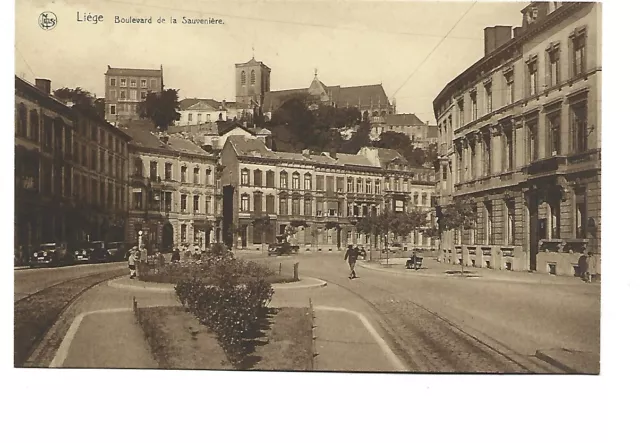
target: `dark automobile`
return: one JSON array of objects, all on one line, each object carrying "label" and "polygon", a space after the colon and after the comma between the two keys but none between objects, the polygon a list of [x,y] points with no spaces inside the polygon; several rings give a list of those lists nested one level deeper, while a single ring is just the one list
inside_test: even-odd
[{"label": "dark automobile", "polygon": [[57,266],[70,262],[70,257],[67,244],[63,242],[53,242],[41,244],[37,250],[33,252],[29,263],[31,267],[40,266]]},{"label": "dark automobile", "polygon": [[73,256],[75,263],[90,263],[103,262],[108,260],[109,255],[107,251],[105,243],[101,241],[94,241],[90,242],[84,243],[74,249]]},{"label": "dark automobile", "polygon": [[287,242],[278,243],[270,244],[268,250],[268,256],[275,255],[285,255],[294,253],[298,253],[299,249],[299,245],[293,245]]},{"label": "dark automobile", "polygon": [[364,247],[357,247],[356,249],[358,252],[358,258],[366,259],[366,249],[365,251]]},{"label": "dark automobile", "polygon": [[106,244],[106,248],[108,255],[108,259],[111,261],[121,261],[125,260],[128,248],[126,246],[124,242],[111,242]]}]

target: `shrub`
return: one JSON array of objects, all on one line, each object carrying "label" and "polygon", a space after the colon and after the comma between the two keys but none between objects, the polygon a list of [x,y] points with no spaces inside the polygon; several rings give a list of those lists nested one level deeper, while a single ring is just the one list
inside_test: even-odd
[{"label": "shrub", "polygon": [[[272,298],[274,291],[265,278],[270,272],[257,264],[228,257],[219,257],[214,260],[196,264],[186,277],[179,279],[176,285],[177,296],[186,309],[196,316],[201,323],[215,332],[230,361],[237,367],[241,367],[244,360],[252,351],[252,339],[256,337],[267,316],[267,307]],[[196,275],[204,271],[208,273]]]}]

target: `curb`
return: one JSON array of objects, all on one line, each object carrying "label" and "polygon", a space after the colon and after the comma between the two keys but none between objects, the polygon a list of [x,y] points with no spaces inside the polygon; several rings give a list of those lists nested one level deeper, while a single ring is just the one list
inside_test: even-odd
[{"label": "curb", "polygon": [[[165,293],[175,293],[175,285],[166,283],[156,283],[144,282],[140,285],[126,284],[129,278],[125,276],[110,280],[106,283],[110,287],[120,289],[145,291]],[[326,281],[311,277],[302,277],[301,281],[290,283],[281,283],[271,284],[274,290],[310,289],[328,286]],[[309,282],[305,284],[308,280]]]},{"label": "curb", "polygon": [[595,372],[579,370],[567,364],[562,362],[558,359],[549,355],[545,352],[540,350],[536,350],[535,357],[563,371],[570,374],[591,374],[598,375],[599,371]]}]

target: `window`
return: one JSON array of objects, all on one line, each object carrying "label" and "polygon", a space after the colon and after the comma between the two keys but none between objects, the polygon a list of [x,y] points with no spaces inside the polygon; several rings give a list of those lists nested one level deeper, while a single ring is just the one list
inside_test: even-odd
[{"label": "window", "polygon": [[114,86],[115,88],[116,84],[116,78],[110,78],[110,86]]},{"label": "window", "polygon": [[259,213],[263,212],[262,211],[262,194],[259,192],[255,192],[254,195],[254,212]]},{"label": "window", "polygon": [[581,191],[576,191],[575,198],[575,234],[576,238],[582,239],[587,238],[586,233],[587,218],[586,195],[583,190],[579,190]]},{"label": "window", "polygon": [[181,169],[181,181],[182,183],[186,183],[187,181],[187,168],[186,166],[182,166]]},{"label": "window", "polygon": [[324,176],[322,175],[317,175],[316,178],[316,190],[319,191],[324,191]]},{"label": "window", "polygon": [[515,201],[512,199],[506,201],[507,217],[507,234],[506,239],[507,245],[515,245],[515,237],[516,221],[515,214]]},{"label": "window", "polygon": [[206,172],[206,184],[208,185],[212,185],[213,183],[212,179],[213,175],[212,176],[212,171],[211,169],[207,169]]},{"label": "window", "polygon": [[[36,142],[39,141],[39,115],[37,110],[32,110],[29,114],[29,137]],[[20,118],[22,119],[21,124],[25,124],[24,128],[26,132],[26,109],[24,109],[24,114]]]},{"label": "window", "polygon": [[586,74],[586,39],[585,34],[583,29],[579,34],[573,37],[573,53],[572,66],[574,78],[575,77]]},{"label": "window", "polygon": [[353,178],[349,177],[348,179],[347,177],[347,191],[348,193],[352,193],[354,190],[353,182]]},{"label": "window", "polygon": [[247,72],[243,71],[241,73],[241,84],[243,87],[246,83],[246,73]]},{"label": "window", "polygon": [[141,210],[142,208],[142,192],[140,191],[134,191],[133,193],[134,209]]},{"label": "window", "polygon": [[272,171],[267,171],[266,176],[266,187],[273,188],[275,187],[275,173]]},{"label": "window", "polygon": [[485,84],[484,89],[485,87],[486,108],[486,113],[491,113],[492,111],[492,84],[493,83],[489,82]]},{"label": "window", "polygon": [[283,197],[280,197],[279,204],[280,212],[279,210],[280,215],[287,215],[288,213],[288,206],[287,197],[281,196]]},{"label": "window", "polygon": [[312,186],[312,177],[310,173],[306,173],[304,177],[304,189],[307,190],[311,190]]},{"label": "window", "polygon": [[185,224],[181,224],[183,225],[180,225],[181,237],[181,241],[182,243],[186,243],[187,241],[187,227]]},{"label": "window", "polygon": [[460,127],[465,125],[464,105],[464,101],[460,100],[458,103],[458,126]]},{"label": "window", "polygon": [[193,210],[195,213],[199,213],[200,211],[199,206],[200,196],[198,195],[194,195],[193,198]]},{"label": "window", "polygon": [[249,173],[248,169],[242,169],[241,172],[241,185],[245,185],[248,186],[249,184]]},{"label": "window", "polygon": [[205,210],[206,214],[211,214],[211,202],[212,204],[211,196],[209,196],[207,195],[205,199]]},{"label": "window", "polygon": [[477,106],[477,95],[475,91],[471,93],[470,98],[471,96],[472,116],[472,121],[473,121],[477,120],[478,116],[477,111],[478,111]]},{"label": "window", "polygon": [[503,135],[505,148],[504,155],[505,159],[503,163],[503,170],[511,171],[514,167],[514,148],[513,137],[511,133],[508,132]]},{"label": "window", "polygon": [[485,245],[494,244],[493,237],[493,223],[492,205],[490,201],[486,201],[485,204],[485,236],[484,240]]},{"label": "window", "polygon": [[578,104],[571,105],[571,122],[572,126],[571,131],[572,150],[577,153],[586,151],[588,146],[587,141],[588,130],[587,123],[587,109],[586,102]]},{"label": "window", "polygon": [[116,89],[112,89],[111,91],[110,89],[110,97],[112,100],[116,100],[117,98],[117,91]]},{"label": "window", "polygon": [[300,215],[300,200],[299,198],[296,198],[292,199],[292,215],[296,216],[299,215]]},{"label": "window", "polygon": [[300,177],[299,173],[295,172],[292,175],[292,189],[300,189]]},{"label": "window", "polygon": [[250,76],[251,84],[252,85],[254,85],[256,81],[256,77],[255,72],[253,69],[251,72],[251,78]]},{"label": "window", "polygon": [[428,195],[426,194],[422,194],[421,198],[422,206],[428,206]]},{"label": "window", "polygon": [[96,171],[99,169],[98,157],[98,153],[96,149],[91,149],[91,163],[90,168],[91,168]]},{"label": "window", "polygon": [[266,198],[266,209],[267,213],[272,214],[276,213],[275,212],[275,197],[272,195],[267,195]]},{"label": "window", "polygon": [[200,184],[200,171],[199,167],[195,167],[193,170],[193,182],[196,184]]},{"label": "window", "polygon": [[546,151],[546,157],[551,156],[557,155],[561,153],[561,143],[560,139],[561,135],[560,130],[560,113],[558,112],[547,116],[548,143],[547,141],[548,147]]},{"label": "window", "polygon": [[187,195],[183,194],[181,194],[181,212],[185,213],[187,210]]},{"label": "window", "polygon": [[548,54],[549,66],[548,64],[549,72],[549,87],[552,87],[558,85],[560,81],[560,79],[559,46],[555,45],[548,50]]},{"label": "window", "polygon": [[280,187],[284,189],[286,189],[288,186],[288,174],[284,171],[280,173]]},{"label": "window", "polygon": [[150,88],[155,90],[156,88],[157,83],[156,79],[151,79],[150,82]]},{"label": "window", "polygon": [[418,205],[418,202],[419,198],[418,194],[414,194],[413,197],[413,203],[414,205]]},{"label": "window", "polygon": [[150,164],[150,176],[151,180],[156,180],[158,176],[158,170],[157,166],[158,166],[156,161],[151,161]]},{"label": "window", "polygon": [[130,99],[135,100],[137,100],[137,90],[131,90],[130,93]]},{"label": "window", "polygon": [[120,81],[120,86],[122,87],[126,87],[127,83],[127,79],[125,78],[121,78]]},{"label": "window", "polygon": [[206,116],[206,122],[210,122],[211,120],[211,114],[207,113]]},{"label": "window", "polygon": [[371,194],[372,192],[372,184],[371,180],[367,180],[366,183],[366,192],[367,194]]},{"label": "window", "polygon": [[130,87],[135,87],[133,88],[137,87],[137,83],[136,79],[130,79]]},{"label": "window", "polygon": [[527,145],[528,159],[535,162],[538,158],[538,127],[537,122],[533,121],[528,123],[527,124]]},{"label": "window", "polygon": [[538,90],[538,78],[537,59],[534,59],[528,63],[528,88],[527,92],[530,97],[536,95]]},{"label": "window", "polygon": [[164,172],[165,180],[172,180],[172,163],[170,163],[166,162],[164,166]]},{"label": "window", "polygon": [[551,222],[550,227],[550,238],[555,239],[560,239],[560,206],[561,198],[557,197],[550,201],[549,205]]},{"label": "window", "polygon": [[116,115],[116,105],[110,105],[110,115]]},{"label": "window", "polygon": [[312,200],[310,199],[305,199],[304,204],[304,215],[307,216],[311,216],[312,214]]},{"label": "window", "polygon": [[126,91],[124,90],[122,91],[120,91],[120,99],[126,99]]},{"label": "window", "polygon": [[380,180],[376,180],[375,183],[375,194],[379,194],[381,193],[381,189]]},{"label": "window", "polygon": [[508,105],[515,103],[515,94],[514,77],[513,70],[507,71],[504,76],[505,78],[506,89],[505,104]]},{"label": "window", "polygon": [[164,192],[164,209],[167,213],[168,212],[172,211],[173,207],[172,206],[172,192]]},{"label": "window", "polygon": [[192,113],[188,113],[187,118],[188,116],[188,122],[191,122],[193,119],[193,115]]},{"label": "window", "polygon": [[141,88],[146,88],[147,86],[147,80],[145,79],[141,79],[140,84]]},{"label": "window", "polygon": [[358,193],[362,193],[363,191],[362,179],[358,178],[356,182],[356,192]]}]

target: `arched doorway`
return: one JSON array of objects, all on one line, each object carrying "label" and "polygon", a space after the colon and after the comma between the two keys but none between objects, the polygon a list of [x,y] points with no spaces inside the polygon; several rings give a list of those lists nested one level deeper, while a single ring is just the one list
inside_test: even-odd
[{"label": "arched doorway", "polygon": [[163,251],[169,251],[173,249],[173,240],[174,232],[173,227],[170,223],[166,223],[163,227],[162,234],[162,247]]}]

